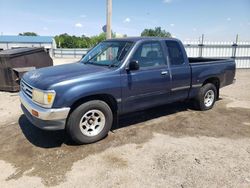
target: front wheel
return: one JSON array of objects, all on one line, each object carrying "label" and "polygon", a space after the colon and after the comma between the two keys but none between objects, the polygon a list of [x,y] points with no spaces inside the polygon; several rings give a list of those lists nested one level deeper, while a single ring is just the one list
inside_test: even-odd
[{"label": "front wheel", "polygon": [[204,85],[203,85],[200,90],[197,97],[196,98],[196,107],[200,110],[204,111],[213,108],[215,102],[217,98],[217,90],[214,84],[208,83]]},{"label": "front wheel", "polygon": [[68,133],[72,139],[74,141],[79,144],[86,144],[95,142],[100,140],[105,137],[108,133],[112,125],[113,121],[113,114],[108,104],[103,101],[97,100],[92,100],[94,101],[89,101],[79,106],[70,114],[66,127]]}]

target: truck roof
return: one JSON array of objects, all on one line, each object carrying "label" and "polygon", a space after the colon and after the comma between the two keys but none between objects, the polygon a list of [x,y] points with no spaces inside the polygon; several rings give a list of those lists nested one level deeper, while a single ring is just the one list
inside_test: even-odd
[{"label": "truck roof", "polygon": [[109,39],[106,41],[127,41],[136,42],[141,41],[156,40],[164,40],[175,41],[179,41],[179,40],[174,38],[160,37],[124,37],[126,38],[121,38]]}]

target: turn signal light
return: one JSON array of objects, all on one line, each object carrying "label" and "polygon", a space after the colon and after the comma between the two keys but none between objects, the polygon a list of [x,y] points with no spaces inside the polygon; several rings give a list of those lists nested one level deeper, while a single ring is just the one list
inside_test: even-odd
[{"label": "turn signal light", "polygon": [[36,116],[37,118],[39,115],[40,114],[36,111],[32,109],[32,115]]},{"label": "turn signal light", "polygon": [[49,104],[51,103],[54,97],[54,93],[48,93],[47,96],[47,100]]}]

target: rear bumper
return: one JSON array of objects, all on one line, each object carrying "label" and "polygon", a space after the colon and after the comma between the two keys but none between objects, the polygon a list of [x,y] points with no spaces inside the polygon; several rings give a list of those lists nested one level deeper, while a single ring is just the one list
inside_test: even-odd
[{"label": "rear bumper", "polygon": [[[30,122],[39,128],[46,130],[60,130],[65,128],[66,120],[70,110],[71,109],[67,107],[65,108],[52,109],[48,109],[41,107],[34,103],[33,103],[31,99],[21,92],[19,93],[21,104],[22,102],[21,107],[26,117],[27,117]],[[38,117],[32,115],[32,110],[34,110],[39,113]]]}]

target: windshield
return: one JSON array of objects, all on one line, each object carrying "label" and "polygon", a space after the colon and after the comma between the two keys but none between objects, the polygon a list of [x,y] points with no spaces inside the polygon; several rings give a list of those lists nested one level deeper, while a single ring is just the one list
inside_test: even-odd
[{"label": "windshield", "polygon": [[125,56],[130,49],[133,43],[132,42],[122,41],[108,41],[106,42],[101,42],[86,54],[81,61],[83,63],[87,64],[91,64],[105,66],[110,66],[108,67],[114,66],[118,66]]}]

